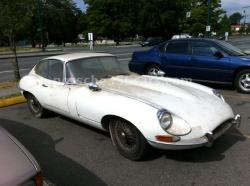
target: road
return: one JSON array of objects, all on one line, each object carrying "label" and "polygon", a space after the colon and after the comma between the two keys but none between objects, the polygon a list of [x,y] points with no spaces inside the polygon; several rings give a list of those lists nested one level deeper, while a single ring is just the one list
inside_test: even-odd
[{"label": "road", "polygon": [[[148,156],[146,160],[139,162],[133,162],[122,157],[118,153],[114,148],[108,134],[87,126],[81,123],[57,115],[53,115],[44,119],[36,119],[32,117],[25,104],[5,108],[1,109],[0,116],[0,124],[10,132],[27,147],[39,162],[41,166],[46,179],[58,186],[76,186],[80,185],[85,186],[103,186],[107,185],[120,186],[168,186],[172,185],[183,186],[193,186],[227,185],[248,186],[250,182],[250,104],[250,96],[227,95],[226,98],[237,114],[241,114],[243,119],[240,129],[232,129],[216,141],[213,147],[179,151],[163,151],[155,150]],[[233,94],[230,91],[226,94]]]},{"label": "road", "polygon": [[[146,50],[149,48],[143,48],[138,46],[134,46],[108,47],[104,46],[106,47],[96,47],[94,51],[99,52],[104,52],[111,53],[117,55],[118,59],[121,63],[125,69],[128,69],[128,63],[131,58],[131,56],[134,51]],[[9,81],[14,79],[13,69],[11,61],[11,59],[0,59],[0,82]],[[30,70],[37,62],[46,57],[27,57],[23,58],[19,58],[19,65],[21,76],[27,74]],[[89,50],[86,48],[66,48],[62,51],[70,53],[74,52],[85,52]]]},{"label": "road", "polygon": [[[127,69],[127,65],[130,59],[133,52],[136,51],[146,50],[150,48],[147,47],[143,48],[139,46],[127,46],[109,47],[103,46],[105,47],[95,47],[95,51],[111,53],[117,55],[118,59],[122,63],[123,67]],[[11,59],[0,59],[0,82],[9,81],[14,79],[12,63],[11,65]],[[31,68],[41,59],[46,58],[44,57],[28,57],[24,58],[19,58],[19,60],[20,72],[22,76],[28,73]],[[229,41],[234,44],[240,48],[244,50],[250,50],[250,37],[245,37],[243,38],[234,38],[233,40]],[[77,52],[85,52],[89,50],[86,48],[66,48],[62,51],[65,52],[70,52],[68,53]]]}]

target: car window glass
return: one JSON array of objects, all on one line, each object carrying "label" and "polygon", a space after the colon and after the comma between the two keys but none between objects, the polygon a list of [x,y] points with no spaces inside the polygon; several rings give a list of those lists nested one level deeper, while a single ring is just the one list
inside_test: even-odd
[{"label": "car window glass", "polygon": [[48,79],[61,82],[63,81],[63,63],[61,61],[55,60],[50,60],[49,63],[49,68]]},{"label": "car window glass", "polygon": [[183,41],[183,42],[181,41],[179,42],[171,42],[167,45],[166,52],[168,53],[183,54],[188,54],[188,42]]},{"label": "car window glass", "polygon": [[49,65],[49,61],[47,60],[45,60],[40,62],[36,65],[35,70],[36,74],[37,74],[45,78],[49,77],[48,76],[48,71],[49,71],[48,69]]},{"label": "car window glass", "polygon": [[214,55],[217,50],[216,48],[207,43],[203,42],[193,42],[192,45],[192,51],[193,55],[204,56],[214,56]]}]

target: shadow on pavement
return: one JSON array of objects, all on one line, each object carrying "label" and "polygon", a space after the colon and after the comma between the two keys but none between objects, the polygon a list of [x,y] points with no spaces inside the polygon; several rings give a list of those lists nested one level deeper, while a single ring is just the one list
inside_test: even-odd
[{"label": "shadow on pavement", "polygon": [[75,186],[82,185],[87,186],[98,185],[103,186],[107,185],[99,178],[88,170],[83,167],[76,162],[56,151],[55,145],[64,139],[59,139],[55,141],[47,134],[37,129],[33,128],[21,123],[13,121],[0,118],[0,125],[10,132],[14,136],[32,153],[39,163],[42,169],[44,175],[46,179],[47,179],[53,183],[58,186],[68,186],[70,185]]}]

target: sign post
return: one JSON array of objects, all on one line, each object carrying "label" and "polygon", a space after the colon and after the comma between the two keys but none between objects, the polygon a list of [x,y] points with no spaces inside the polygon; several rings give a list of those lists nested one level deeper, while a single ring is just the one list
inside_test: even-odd
[{"label": "sign post", "polygon": [[88,33],[88,38],[89,42],[90,50],[93,50],[93,33]]},{"label": "sign post", "polygon": [[229,32],[225,32],[225,40],[227,41],[228,40]]}]

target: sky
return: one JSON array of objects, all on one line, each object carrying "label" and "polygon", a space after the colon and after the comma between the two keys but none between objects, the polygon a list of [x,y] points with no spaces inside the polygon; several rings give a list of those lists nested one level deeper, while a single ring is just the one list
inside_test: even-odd
[{"label": "sky", "polygon": [[[243,10],[242,7],[246,6],[250,6],[250,0],[222,0],[222,8],[226,10],[228,15],[230,15],[235,12],[240,12],[241,14]],[[74,0],[79,8],[83,10],[86,9],[86,5],[83,2],[83,0]],[[250,17],[250,8],[248,8],[246,12],[247,15],[249,15],[248,18],[249,21]]]}]

